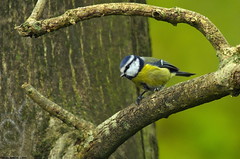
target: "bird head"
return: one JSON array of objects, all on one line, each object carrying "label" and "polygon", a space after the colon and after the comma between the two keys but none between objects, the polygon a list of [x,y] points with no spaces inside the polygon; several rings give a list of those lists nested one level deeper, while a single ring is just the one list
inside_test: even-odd
[{"label": "bird head", "polygon": [[142,58],[138,56],[134,55],[129,55],[125,57],[121,60],[120,67],[121,77],[125,77],[129,79],[131,79],[137,76],[137,75],[141,70],[144,64],[144,62]]}]

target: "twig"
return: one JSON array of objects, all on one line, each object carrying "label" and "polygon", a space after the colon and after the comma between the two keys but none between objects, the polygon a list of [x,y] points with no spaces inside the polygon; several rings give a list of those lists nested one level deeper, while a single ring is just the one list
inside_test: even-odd
[{"label": "twig", "polygon": [[202,32],[216,50],[221,50],[222,48],[229,47],[228,43],[222,34],[217,28],[209,19],[202,15],[198,13],[184,9],[178,8],[165,8],[143,4],[135,3],[109,3],[105,4],[101,4],[84,7],[80,7],[75,9],[71,9],[67,11],[63,14],[57,17],[52,18],[39,21],[35,21],[31,26],[27,21],[14,29],[17,29],[20,35],[25,36],[31,36],[37,37],[47,33],[55,31],[61,28],[76,24],[77,22],[93,18],[112,15],[140,16],[150,17],[154,18],[158,20],[165,21],[171,23],[175,25],[179,23],[186,23],[194,27]]},{"label": "twig", "polygon": [[41,15],[43,11],[47,0],[38,0],[31,14],[27,20],[25,21],[29,22],[32,21],[36,21]]},{"label": "twig", "polygon": [[33,88],[30,84],[24,83],[22,86],[22,87],[26,92],[29,97],[43,109],[52,115],[63,121],[65,123],[70,126],[72,126],[79,130],[83,132],[85,131],[92,130],[95,126],[91,123],[77,117],[71,113],[67,111],[55,103],[51,101],[38,92],[35,88]]}]

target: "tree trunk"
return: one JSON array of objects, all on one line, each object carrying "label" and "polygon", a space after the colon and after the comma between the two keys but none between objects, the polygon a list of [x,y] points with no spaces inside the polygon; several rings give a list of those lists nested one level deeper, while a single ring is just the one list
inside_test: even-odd
[{"label": "tree trunk", "polygon": [[[57,119],[50,116],[25,96],[20,86],[25,82],[30,83],[47,97],[63,107],[63,108],[96,124],[100,123],[119,110],[136,100],[135,87],[130,82],[119,77],[119,63],[122,58],[129,54],[136,54],[150,56],[151,53],[147,18],[139,17],[112,16],[81,22],[73,26],[40,37],[36,39],[24,38],[19,36],[14,29],[14,25],[18,25],[25,21],[30,14],[36,2],[32,0],[19,2],[11,0],[3,2],[0,7],[1,17],[1,26],[0,81],[0,156],[15,156],[31,158],[62,158],[66,154],[68,147],[71,143],[68,142],[69,138],[64,138],[72,130]],[[117,151],[109,158],[120,158],[157,159],[157,146],[154,132],[155,128],[151,125],[130,139],[117,149]],[[44,12],[44,18],[49,17],[63,13],[67,9],[99,3],[109,2],[103,0],[95,1],[91,0],[85,1],[80,0],[70,1],[67,0],[63,1],[53,1],[47,2]],[[137,0],[136,2],[144,3],[144,0]],[[57,154],[54,150],[58,150]]]}]

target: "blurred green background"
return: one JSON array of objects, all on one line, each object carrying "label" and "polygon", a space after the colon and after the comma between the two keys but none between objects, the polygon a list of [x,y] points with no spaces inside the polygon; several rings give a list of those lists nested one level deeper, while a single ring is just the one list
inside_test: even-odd
[{"label": "blurred green background", "polygon": [[[232,97],[228,96],[219,100],[208,103],[179,113],[172,115],[167,119],[163,119],[157,122],[157,131],[160,155],[160,159],[240,159],[240,97]],[[176,27],[168,23],[150,19],[150,31],[152,43],[153,57],[161,58],[177,66],[184,71],[193,72],[197,74],[195,77],[214,71],[218,68],[218,60],[215,55],[215,51],[211,45],[199,31],[192,27],[185,24],[180,24]],[[148,0],[148,4],[164,7],[179,7],[198,12],[209,18],[220,30],[231,45],[235,46],[240,43],[240,0],[203,0],[199,1],[183,0]],[[168,86],[188,79],[180,77],[175,77],[169,82]]]}]

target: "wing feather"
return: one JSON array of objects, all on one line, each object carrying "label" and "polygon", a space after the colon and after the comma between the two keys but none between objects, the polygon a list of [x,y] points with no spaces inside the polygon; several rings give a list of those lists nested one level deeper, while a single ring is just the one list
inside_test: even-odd
[{"label": "wing feather", "polygon": [[166,68],[170,70],[170,72],[178,72],[179,70],[177,67],[161,59],[159,59],[151,57],[142,57],[145,63],[145,64],[149,64],[157,66],[161,68]]}]

